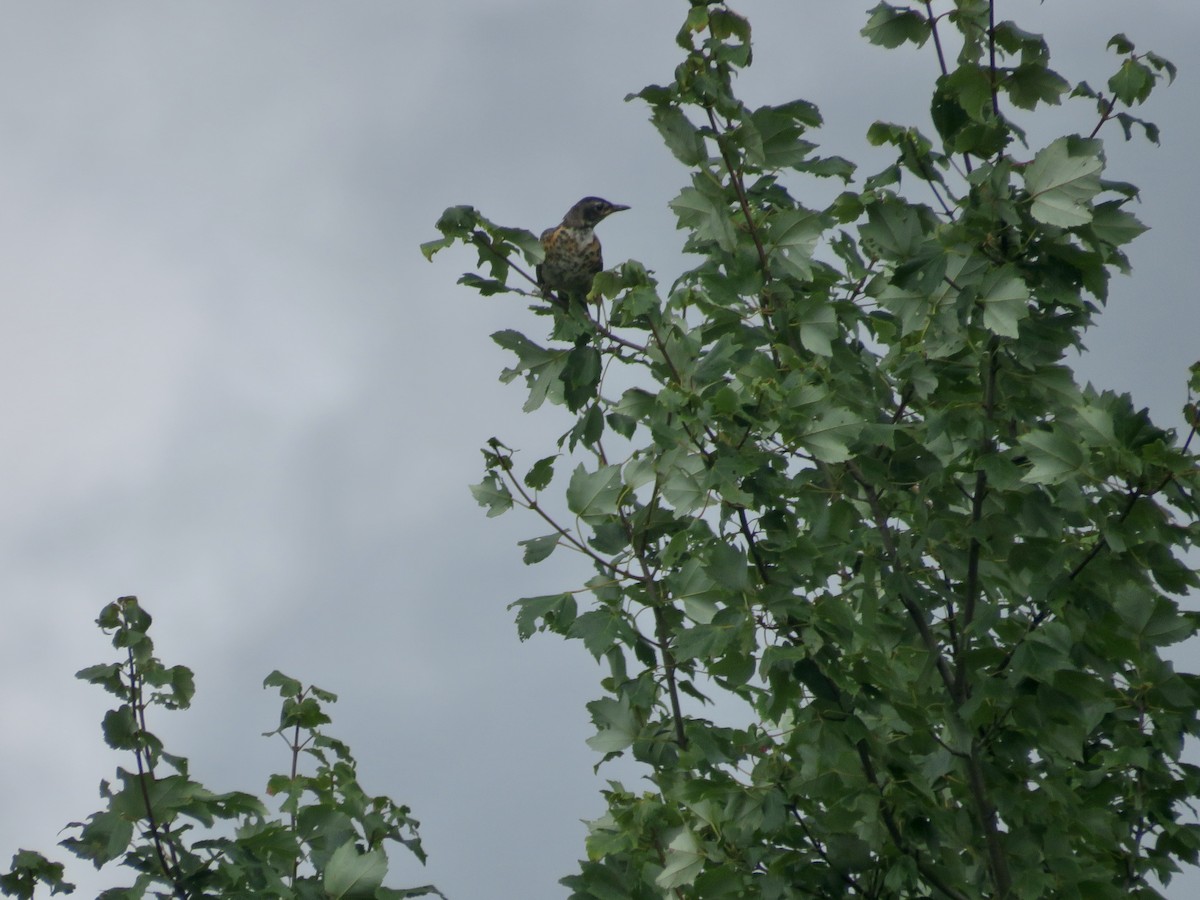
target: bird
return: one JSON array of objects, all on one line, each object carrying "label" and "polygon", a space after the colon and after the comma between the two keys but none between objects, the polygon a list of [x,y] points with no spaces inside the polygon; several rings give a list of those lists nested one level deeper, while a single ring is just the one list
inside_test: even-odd
[{"label": "bird", "polygon": [[613,213],[628,209],[628,206],[612,203],[599,197],[589,196],[582,199],[572,206],[559,225],[545,230],[540,238],[544,254],[544,261],[536,267],[536,278],[544,296],[555,300],[554,294],[558,294],[558,302],[565,305],[571,298],[584,298],[591,289],[594,276],[603,269],[600,240],[594,234],[595,225]]}]

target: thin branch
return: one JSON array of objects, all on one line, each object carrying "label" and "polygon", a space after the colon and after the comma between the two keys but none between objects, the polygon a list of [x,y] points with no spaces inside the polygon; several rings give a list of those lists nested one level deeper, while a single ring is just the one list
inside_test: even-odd
[{"label": "thin branch", "polygon": [[948,69],[939,33],[937,27],[938,17],[933,13],[932,6],[932,0],[924,0],[928,20],[941,71],[944,76],[948,75]]},{"label": "thin branch", "polygon": [[[938,17],[933,13],[931,0],[924,0],[924,3],[937,56],[940,70],[943,76],[947,76],[949,72],[943,47],[938,29]],[[968,174],[972,172],[973,168],[969,154],[963,153],[964,166]]]},{"label": "thin branch", "polygon": [[530,495],[508,467],[501,466],[509,484],[517,491],[526,507],[537,514],[573,549],[587,556],[614,574],[643,584],[645,579],[626,569],[614,564],[581,541],[559,523],[543,509],[534,497]]},{"label": "thin branch", "polygon": [[989,63],[989,80],[993,115],[999,118],[1000,114],[998,98],[996,49],[995,34],[995,0],[989,0],[988,7],[989,22],[988,27]]},{"label": "thin branch", "polygon": [[665,611],[657,601],[657,589],[651,590],[651,599],[656,602],[653,608],[658,642],[663,661],[664,673],[666,679],[673,720],[676,742],[681,749],[686,749],[688,744],[677,683],[676,674],[677,663],[671,649],[669,625],[666,620]]},{"label": "thin branch", "polygon": [[[855,462],[851,460],[845,463],[846,469],[863,490],[883,544],[883,548],[894,574],[902,575],[897,545],[878,494]],[[902,588],[897,595],[913,623],[926,649],[931,655],[941,678],[951,697],[956,697],[954,677],[923,612],[914,600]]]},{"label": "thin branch", "polygon": [[[992,677],[999,677],[1004,673],[1021,645],[1051,614],[1050,608],[1044,608],[1032,617],[1026,627],[1025,633],[1014,644],[991,672]],[[1123,522],[1131,513],[1138,500],[1153,498],[1174,480],[1174,475],[1169,473],[1151,490],[1143,491],[1135,485],[1128,494],[1126,506],[1117,517],[1117,523]],[[1069,581],[1074,581],[1086,568],[1108,545],[1106,537],[1101,532],[1085,555],[1070,571],[1067,576]],[[1182,451],[1186,452],[1197,433],[1197,426],[1192,426],[1187,437],[1181,446]]]},{"label": "thin branch", "polygon": [[738,505],[737,512],[739,521],[740,531],[747,541],[748,548],[759,576],[765,586],[769,581],[769,569],[759,550],[756,538],[751,528],[744,508]]},{"label": "thin branch", "polygon": [[[179,881],[178,861],[170,844],[164,849],[163,835],[155,815],[148,785],[155,781],[153,761],[143,747],[147,731],[145,717],[145,705],[142,693],[142,678],[138,671],[131,643],[128,648],[131,709],[135,712],[138,731],[134,753],[138,774],[138,781],[148,824],[156,854],[164,877],[170,881],[175,897],[186,898],[187,894]],[[167,859],[168,852],[173,860],[169,863]]]},{"label": "thin branch", "polygon": [[967,900],[967,895],[948,884],[924,861],[920,853],[909,845],[897,823],[890,805],[884,795],[883,787],[879,780],[864,739],[860,740],[856,747],[864,774],[879,794],[880,812],[887,830],[897,848],[912,859],[923,877],[935,888],[953,900]]},{"label": "thin branch", "polygon": [[[627,537],[643,574],[641,580],[646,589],[654,615],[656,640],[662,656],[662,662],[669,698],[676,742],[680,748],[686,749],[688,743],[676,675],[677,663],[671,648],[672,636],[665,612],[666,600],[661,594],[647,555],[647,533],[642,531],[643,541],[637,541],[633,525],[622,509],[619,514]],[[657,501],[659,484],[657,478],[652,492],[651,502],[647,507],[647,529],[649,526],[649,517]]]},{"label": "thin branch", "polygon": [[[768,257],[746,193],[743,177],[740,167],[736,165],[732,155],[723,139],[722,131],[712,105],[706,105],[705,109],[710,124],[713,129],[716,143],[736,194],[746,225],[747,230],[755,246],[762,275],[764,288],[772,280]],[[759,313],[769,334],[772,332],[766,300],[760,295],[759,304]],[[774,363],[778,366],[781,362],[775,347],[772,342],[769,348]]]},{"label": "thin branch", "polygon": [[722,137],[722,130],[711,105],[706,105],[705,108],[709,122],[714,131],[716,143],[737,196],[748,230],[756,249],[765,284],[771,280],[767,255],[752,214],[739,169],[735,164]]},{"label": "thin branch", "polygon": [[1007,858],[1003,845],[996,811],[988,796],[986,781],[983,776],[976,742],[972,740],[971,750],[966,763],[970,792],[976,803],[978,812],[982,820],[984,836],[996,889],[995,897],[1006,898],[1011,894],[1012,880]]},{"label": "thin branch", "polygon": [[[968,771],[968,787],[984,834],[998,897],[1006,897],[1012,885],[994,808],[989,799],[984,778],[978,763],[976,742],[972,739],[971,752],[965,763]],[[952,673],[924,614],[915,601],[902,589],[897,592],[897,596],[912,620],[922,641],[932,658],[950,697],[954,700],[954,716],[965,699],[960,693],[957,677]],[[863,489],[894,573],[899,575],[901,571],[895,541],[877,493],[854,462],[850,461],[846,465],[847,470]],[[889,824],[889,832],[894,826],[885,813],[885,824]]]},{"label": "thin branch", "polygon": [[[984,505],[988,489],[988,481],[986,472],[981,462],[976,469],[974,490],[971,499],[970,530],[971,536],[968,548],[968,557],[960,633],[964,642],[969,642],[971,625],[974,620],[977,605],[981,592],[979,569],[981,546],[976,530],[982,522],[984,515]],[[990,340],[985,359],[986,370],[983,374],[983,409],[985,424],[984,433],[979,450],[981,460],[994,452],[995,446],[991,431],[995,413],[995,397],[998,362],[997,352],[998,340],[994,335]],[[955,696],[960,704],[968,697],[966,648],[965,644],[956,648],[957,663],[955,681]]]},{"label": "thin branch", "polygon": [[867,893],[857,879],[851,874],[839,868],[829,856],[822,844],[809,829],[799,809],[793,804],[788,804],[788,808],[804,835],[818,855],[833,872],[848,886],[863,894]]},{"label": "thin branch", "polygon": [[1089,139],[1096,137],[1100,130],[1110,119],[1117,100],[1115,95],[1108,99],[1102,112],[1099,120],[1089,134]]}]

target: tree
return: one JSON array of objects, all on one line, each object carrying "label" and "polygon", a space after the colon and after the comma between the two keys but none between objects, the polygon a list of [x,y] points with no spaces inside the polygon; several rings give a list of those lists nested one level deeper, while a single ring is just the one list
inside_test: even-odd
[{"label": "tree", "polygon": [[[264,687],[276,688],[283,699],[279,727],[266,735],[282,737],[289,748],[290,771],[269,778],[267,796],[281,798],[279,819],[272,816],[265,801],[244,792],[215,793],[191,778],[187,758],[167,752],[162,743],[147,727],[147,712],[154,708],[187,709],[194,693],[193,672],[181,665],[167,667],[155,656],[148,632],[153,620],[133,596],[107,604],[96,621],[121,655],[117,661],[84,668],[76,677],[104,688],[121,702],[103,718],[104,738],[111,748],[132,753],[136,771],[117,770],[116,786],[102,781],[100,793],[107,807],[68,827],[76,832],[60,844],[99,869],[115,860],[138,874],[131,886],[103,891],[101,900],[129,900],[146,896],[185,898],[377,898],[387,900],[441,893],[431,885],[399,890],[382,886],[388,870],[387,842],[399,843],[424,863],[426,857],[410,810],[385,796],[369,796],[358,782],[356,762],[348,746],[320,730],[331,721],[323,706],[337,701],[335,695],[314,686],[307,687],[276,670],[264,680]],[[74,892],[64,866],[35,851],[21,850],[13,858],[9,872],[0,875],[0,893],[29,900],[41,884],[54,894]],[[300,772],[304,756],[316,763],[310,776]]]},{"label": "tree", "polygon": [[[1178,604],[1198,580],[1183,558],[1197,536],[1196,404],[1186,408],[1187,436],[1159,427],[1126,396],[1079,385],[1065,359],[1106,301],[1110,275],[1129,271],[1122,247],[1145,229],[1128,208],[1137,188],[1106,178],[1102,131],[1157,138],[1156,126],[1131,114],[1175,68],[1119,34],[1108,43],[1120,61],[1103,92],[1053,72],[1044,38],[997,18],[991,1],[879,3],[862,32],[873,45],[929,47],[941,65],[931,96],[932,138],[910,124],[874,123],[867,140],[895,151],[894,163],[862,179],[848,160],[820,155],[810,137],[822,118],[807,100],[751,109],[734,96],[733,77],[751,62],[750,23],[724,3],[693,0],[677,39],[684,56],[671,81],[638,92],[666,145],[691,176],[671,205],[699,263],[664,289],[635,261],[597,275],[587,304],[554,302],[521,285],[542,252],[531,232],[495,224],[471,206],[447,209],[427,257],[457,242],[472,246],[485,270],[460,279],[484,294],[525,294],[550,327],[548,342],[509,329],[492,336],[517,358],[501,379],[525,379],[528,412],[559,404],[574,417],[554,451],[526,467],[499,438],[485,447],[486,477],[473,491],[492,516],[519,505],[543,521],[548,533],[522,542],[527,564],[565,547],[588,556],[596,570],[585,588],[515,602],[520,637],[544,630],[578,641],[608,667],[603,696],[588,705],[604,759],[627,754],[647,766],[653,790],[637,793],[613,781],[579,873],[564,880],[576,897],[1148,897],[1200,848],[1200,829],[1180,809],[1200,788],[1200,770],[1181,759],[1185,737],[1197,734],[1200,682],[1163,659],[1162,650],[1196,633],[1197,619]],[[1095,128],[1029,149],[1020,122],[1067,99],[1096,107]],[[805,208],[793,187],[808,178],[841,178],[847,188],[824,209]],[[1200,394],[1200,363],[1189,385]]]}]

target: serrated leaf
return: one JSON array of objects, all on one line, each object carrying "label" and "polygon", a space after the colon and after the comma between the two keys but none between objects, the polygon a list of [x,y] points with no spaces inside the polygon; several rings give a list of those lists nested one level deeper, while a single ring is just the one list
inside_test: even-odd
[{"label": "serrated leaf", "polygon": [[611,649],[621,631],[619,619],[608,609],[587,611],[576,618],[569,629],[568,636],[572,638],[582,640],[586,649],[598,660]]},{"label": "serrated leaf", "polygon": [[279,688],[279,694],[284,697],[292,697],[298,695],[302,690],[302,686],[301,682],[284,674],[278,670],[274,670],[263,680],[263,688],[274,687]]},{"label": "serrated leaf", "polygon": [[1070,89],[1070,84],[1063,78],[1040,63],[1021,65],[1013,70],[1005,81],[1004,86],[1014,105],[1024,109],[1034,109],[1039,101],[1053,106],[1060,104],[1062,95]]},{"label": "serrated leaf", "polygon": [[558,533],[519,541],[518,544],[524,548],[523,561],[526,565],[534,564],[547,558],[559,544],[560,537]]},{"label": "serrated leaf", "polygon": [[843,462],[850,458],[848,444],[862,431],[863,423],[859,416],[848,410],[836,408],[822,411],[798,439],[799,443],[817,459],[829,463]]},{"label": "serrated leaf", "polygon": [[668,576],[667,583],[672,597],[682,603],[685,615],[699,624],[709,624],[719,609],[718,602],[725,594],[706,571],[704,566],[698,558],[693,557],[685,562],[674,574]]},{"label": "serrated leaf", "polygon": [[739,548],[723,542],[713,545],[708,555],[708,562],[705,568],[706,573],[717,583],[730,590],[741,591],[749,587],[749,577],[746,554]]},{"label": "serrated leaf", "polygon": [[481,483],[470,486],[470,490],[479,505],[487,508],[487,517],[494,517],[503,513],[512,507],[513,499],[511,494],[506,486],[498,481],[494,476],[489,475]]},{"label": "serrated leaf", "polygon": [[570,511],[585,519],[601,517],[615,513],[622,488],[619,466],[611,465],[603,466],[594,472],[588,472],[581,462],[572,474],[566,493],[567,504]]},{"label": "serrated leaf", "polygon": [[333,898],[351,900],[355,898],[372,898],[386,876],[388,864],[386,855],[382,848],[359,854],[353,840],[348,840],[333,853],[324,871],[323,884],[326,894]]},{"label": "serrated leaf", "polygon": [[604,697],[587,703],[587,707],[598,730],[596,734],[586,740],[586,744],[595,751],[607,754],[619,752],[631,746],[639,730],[639,724],[630,707],[628,698],[623,696],[618,699]]},{"label": "serrated leaf", "polygon": [[693,187],[683,188],[679,195],[668,204],[676,214],[680,228],[692,231],[698,239],[715,241],[722,250],[732,253],[736,245],[737,237],[731,220],[729,206]]},{"label": "serrated leaf", "polygon": [[655,879],[655,883],[665,891],[672,891],[677,888],[692,884],[703,869],[705,858],[701,851],[701,847],[694,834],[689,829],[683,829],[668,844],[665,855],[665,866]]},{"label": "serrated leaf", "polygon": [[1018,323],[1029,315],[1029,291],[1024,281],[1008,267],[989,274],[980,288],[979,302],[983,305],[983,316],[984,326],[999,335],[1012,338],[1018,337]]},{"label": "serrated leaf", "polygon": [[545,595],[520,599],[509,605],[509,609],[517,609],[516,622],[519,638],[523,641],[528,639],[537,631],[547,627],[554,631],[560,631],[570,627],[576,618],[577,606],[573,596],[567,593],[552,595]]},{"label": "serrated leaf", "polygon": [[1021,479],[1028,483],[1056,484],[1066,480],[1078,472],[1084,461],[1084,453],[1078,440],[1060,431],[1033,431],[1019,439],[1019,443],[1031,463],[1031,468]]},{"label": "serrated leaf", "polygon": [[707,158],[707,151],[704,140],[697,129],[678,106],[658,106],[654,110],[650,119],[662,136],[667,147],[679,161],[688,166],[698,165]]},{"label": "serrated leaf", "polygon": [[1091,231],[1098,239],[1113,246],[1120,246],[1130,242],[1148,229],[1136,216],[1122,208],[1123,201],[1115,200],[1099,204],[1094,207]]},{"label": "serrated leaf", "polygon": [[561,355],[561,351],[544,348],[532,342],[520,332],[510,329],[494,332],[491,336],[492,340],[499,346],[516,354],[522,370],[533,368]]},{"label": "serrated leaf", "polygon": [[553,466],[559,456],[553,455],[539,460],[532,466],[523,479],[526,486],[535,491],[541,490],[549,485],[553,477]]},{"label": "serrated leaf", "polygon": [[832,341],[837,337],[839,330],[838,320],[832,304],[823,298],[814,298],[806,301],[802,300],[795,303],[796,315],[799,321],[800,339],[802,344],[808,351],[827,358],[832,355]]},{"label": "serrated leaf", "polygon": [[662,497],[681,515],[691,514],[705,507],[709,502],[709,493],[703,479],[705,464],[701,457],[694,455],[680,458],[676,465],[672,466],[661,484]]},{"label": "serrated leaf", "polygon": [[1070,137],[1063,137],[1056,140],[1039,152],[1024,173],[1025,186],[1032,199],[1031,213],[1037,220],[1050,225],[1067,228],[1087,224],[1093,216],[1088,203],[1101,189],[1100,174],[1105,166],[1100,141]]},{"label": "serrated leaf", "polygon": [[1108,81],[1109,88],[1124,105],[1131,106],[1144,102],[1152,91],[1155,81],[1154,73],[1145,65],[1131,57],[1124,60],[1119,70]]},{"label": "serrated leaf", "polygon": [[771,248],[777,252],[776,257],[789,273],[800,279],[809,279],[812,275],[812,256],[824,226],[820,214],[800,209],[780,212],[771,218],[767,234],[767,240]]},{"label": "serrated leaf", "polygon": [[911,10],[896,8],[887,3],[880,3],[870,11],[870,17],[860,33],[872,43],[887,48],[896,48],[906,41],[910,41],[918,46],[923,45],[931,33],[929,22],[920,14]]},{"label": "serrated leaf", "polygon": [[897,201],[871,204],[867,210],[868,222],[860,228],[861,239],[872,252],[887,258],[904,260],[915,254],[924,238],[919,213],[912,207]]}]

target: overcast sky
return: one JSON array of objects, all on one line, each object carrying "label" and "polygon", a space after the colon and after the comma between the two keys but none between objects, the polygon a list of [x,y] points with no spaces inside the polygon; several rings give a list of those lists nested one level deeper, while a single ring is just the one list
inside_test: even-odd
[{"label": "overcast sky", "polygon": [[[515,542],[545,530],[519,514],[486,520],[466,488],[481,477],[480,445],[494,434],[536,460],[565,424],[559,411],[522,416],[523,389],[496,381],[508,358],[487,336],[508,326],[538,336],[545,324],[516,299],[482,298],[454,283],[474,260],[460,251],[426,263],[417,250],[445,206],[470,202],[499,222],[541,230],[587,193],[633,206],[602,226],[608,263],[637,257],[669,283],[686,263],[667,203],[688,180],[627,93],[669,79],[680,55],[672,40],[687,6],[679,0],[563,0],[69,2],[0,0],[0,380],[0,471],[0,679],[0,867],[19,846],[57,852],[58,828],[99,808],[96,786],[122,760],[103,749],[98,724],[108,696],[73,679],[74,671],[114,655],[92,621],[105,602],[132,592],[152,612],[160,657],[196,671],[194,710],[150,723],[209,788],[261,792],[268,774],[287,768],[286,748],[258,736],[275,725],[279,703],[259,686],[273,668],[340,694],[331,731],[355,748],[365,788],[412,805],[431,861],[423,873],[395,851],[393,886],[435,881],[453,900],[555,898],[583,852],[583,825],[602,811],[585,707],[603,673],[580,646],[544,636],[520,645],[506,607],[513,599],[578,586],[590,570],[563,552],[538,568],[523,567]],[[1058,72],[1102,86],[1116,59],[1103,45],[1117,30],[1178,63],[1181,77],[1144,111],[1163,128],[1161,149],[1108,130],[1109,176],[1143,188],[1138,215],[1153,229],[1133,246],[1134,278],[1119,281],[1079,370],[1100,386],[1129,391],[1164,424],[1177,424],[1200,328],[1195,291],[1200,8],[1193,0],[1010,0],[998,13],[1048,37]],[[825,112],[824,148],[879,169],[885,157],[867,155],[863,134],[875,118],[924,125],[935,61],[930,49],[883,52],[858,37],[868,0],[760,0],[739,5],[755,26],[755,65],[738,84],[752,105],[807,97]],[[1092,112],[1080,104],[1033,127],[1036,139],[1091,128]],[[126,879],[75,867],[82,897]],[[1195,897],[1200,880],[1173,884],[1174,898]]]}]

